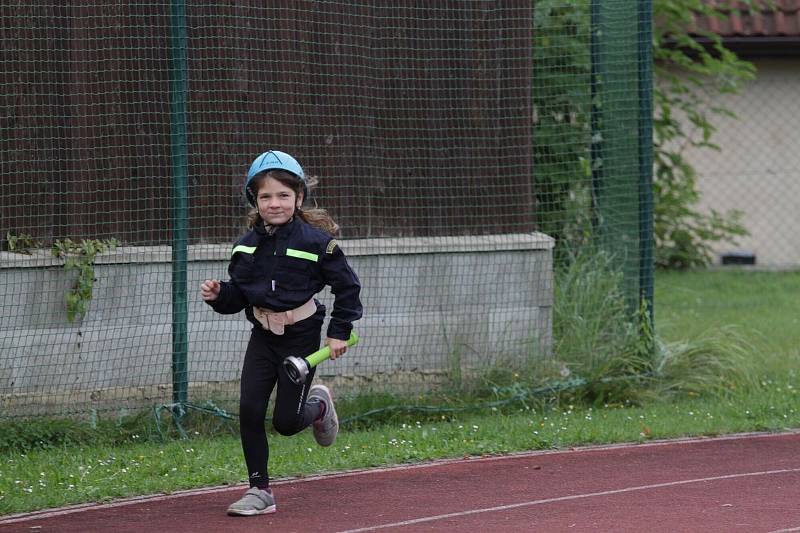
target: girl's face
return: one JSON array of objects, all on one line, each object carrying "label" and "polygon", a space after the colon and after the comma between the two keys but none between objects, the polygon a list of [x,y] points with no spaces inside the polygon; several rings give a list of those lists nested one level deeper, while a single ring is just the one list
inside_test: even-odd
[{"label": "girl's face", "polygon": [[294,190],[275,179],[271,177],[265,177],[261,182],[256,195],[258,212],[262,219],[269,225],[280,225],[284,224],[290,220],[294,214],[296,208],[300,206],[302,202],[302,194],[298,197]]}]

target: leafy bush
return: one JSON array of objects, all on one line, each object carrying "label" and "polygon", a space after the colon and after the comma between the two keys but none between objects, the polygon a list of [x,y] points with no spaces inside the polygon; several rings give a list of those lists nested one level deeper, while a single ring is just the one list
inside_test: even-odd
[{"label": "leafy bush", "polygon": [[557,245],[557,256],[570,243],[584,242],[588,231],[591,200],[586,183],[591,181],[590,156],[591,71],[588,3],[582,2],[565,2],[561,0],[543,0],[535,3],[534,14],[534,82],[533,99],[535,116],[534,131],[534,165],[536,176],[537,213],[539,230],[555,238]]},{"label": "leafy bush", "polygon": [[[747,233],[741,222],[742,213],[733,210],[723,213],[699,208],[700,193],[694,169],[684,155],[685,148],[720,149],[712,143],[714,117],[733,115],[717,103],[718,95],[737,91],[742,83],[754,77],[754,67],[724,47],[719,36],[709,32],[690,33],[696,14],[720,18],[729,16],[704,0],[654,0],[654,51],[656,83],[654,89],[654,216],[656,265],[665,268],[681,269],[706,266],[712,259],[712,245],[717,242],[732,241]],[[556,238],[556,260],[562,261],[565,250],[592,242],[593,201],[591,187],[591,106],[590,3],[559,0],[543,0],[534,6],[534,138],[538,229]]]},{"label": "leafy bush", "polygon": [[722,213],[712,209],[706,214],[697,207],[700,199],[695,170],[683,155],[687,147],[720,150],[711,140],[715,129],[712,121],[714,116],[734,116],[731,112],[718,104],[718,95],[737,92],[742,83],[753,78],[755,74],[753,65],[740,59],[724,47],[719,35],[698,29],[694,23],[695,16],[700,15],[712,18],[723,18],[729,15],[722,12],[712,3],[701,0],[654,0],[654,52],[656,80],[654,95],[655,112],[654,123],[654,177],[656,264],[663,268],[682,269],[707,266],[712,260],[711,247],[713,243],[732,240],[747,233],[741,222],[742,213],[734,210]]}]

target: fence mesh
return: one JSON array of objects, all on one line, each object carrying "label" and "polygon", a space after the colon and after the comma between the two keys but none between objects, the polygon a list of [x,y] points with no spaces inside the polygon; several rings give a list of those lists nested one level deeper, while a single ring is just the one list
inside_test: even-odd
[{"label": "fence mesh", "polygon": [[792,96],[800,85],[800,55],[773,56],[740,52],[739,56],[752,62],[757,71],[756,79],[746,84],[738,93],[721,96],[717,104],[731,111],[734,115],[715,119],[716,131],[712,140],[720,149],[688,149],[687,157],[697,171],[702,206],[707,210],[741,213],[741,222],[747,233],[733,242],[718,243],[713,247],[715,263],[753,265],[757,268],[774,269],[797,269],[800,264],[800,236],[796,230],[800,225],[800,215],[795,207],[800,191],[800,153],[790,149],[793,118],[800,116],[800,103]]},{"label": "fence mesh", "polygon": [[557,322],[559,269],[586,256],[607,256],[629,310],[636,308],[652,283],[650,169],[650,11],[647,3],[619,0],[587,4],[545,0],[492,3],[469,1],[429,6],[422,3],[300,2],[174,3],[160,2],[4,2],[0,16],[0,108],[2,112],[0,207],[3,235],[0,319],[0,417],[74,414],[139,407],[179,400],[236,406],[239,372],[250,326],[243,316],[219,317],[199,300],[199,283],[209,277],[224,279],[232,242],[245,231],[244,175],[254,157],[272,147],[292,153],[321,183],[313,198],[342,226],[341,245],[363,283],[364,318],[355,325],[363,341],[343,359],[320,367],[320,376],[353,393],[370,390],[406,393],[457,384],[496,365],[527,365],[533,360],[555,360],[566,326]]}]

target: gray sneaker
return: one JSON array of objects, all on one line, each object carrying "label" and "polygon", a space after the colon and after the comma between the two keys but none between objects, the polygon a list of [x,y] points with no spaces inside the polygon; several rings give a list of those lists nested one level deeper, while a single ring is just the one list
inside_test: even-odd
[{"label": "gray sneaker", "polygon": [[229,506],[227,510],[228,515],[250,516],[254,515],[267,514],[276,512],[276,502],[271,490],[264,490],[257,487],[251,487],[242,498]]},{"label": "gray sneaker", "polygon": [[320,446],[327,447],[332,445],[335,441],[338,433],[339,425],[337,415],[330,390],[325,385],[313,385],[309,391],[309,399],[316,399],[325,403],[326,408],[325,413],[322,418],[313,422],[313,431],[315,440]]}]

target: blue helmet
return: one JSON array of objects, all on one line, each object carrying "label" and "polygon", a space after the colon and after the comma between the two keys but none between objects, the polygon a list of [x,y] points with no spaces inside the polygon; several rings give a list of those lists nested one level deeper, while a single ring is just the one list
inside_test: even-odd
[{"label": "blue helmet", "polygon": [[297,160],[287,153],[275,150],[271,150],[259,155],[253,162],[248,172],[244,187],[245,194],[249,203],[254,207],[256,206],[256,200],[249,188],[251,182],[255,176],[263,172],[271,170],[281,170],[286,171],[298,177],[303,185],[304,198],[308,196],[304,172]]}]

